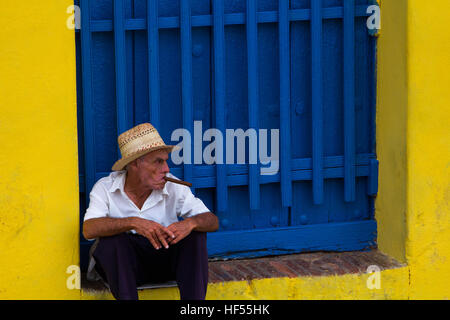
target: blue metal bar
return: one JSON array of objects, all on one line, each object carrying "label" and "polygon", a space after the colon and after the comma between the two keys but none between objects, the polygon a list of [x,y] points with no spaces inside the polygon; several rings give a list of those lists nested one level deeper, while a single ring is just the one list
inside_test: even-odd
[{"label": "blue metal bar", "polygon": [[283,151],[281,154],[281,188],[282,204],[284,207],[288,207],[292,205],[292,193],[291,170],[290,166],[291,158],[291,141],[290,137],[291,133],[290,118],[290,50],[289,41],[290,35],[288,14],[289,12],[289,1],[281,1],[279,3],[279,40],[280,86],[280,118],[281,140],[281,146]]},{"label": "blue metal bar", "polygon": [[[215,97],[215,112],[216,128],[225,134],[226,126],[225,99],[226,95],[225,88],[225,42],[224,19],[224,5],[223,0],[213,0],[214,31],[214,75]],[[225,160],[225,154],[222,148],[222,164],[216,164],[216,174],[217,182],[216,191],[217,209],[220,213],[226,211],[228,198],[227,177],[226,165],[224,164]]]},{"label": "blue metal bar", "polygon": [[[358,154],[357,158],[356,177],[368,177],[368,191],[377,190],[377,172],[378,162],[375,158],[375,154]],[[217,186],[217,172],[213,165],[198,165],[193,168],[193,175],[195,178],[191,182],[195,183],[197,188],[212,188]],[[303,159],[291,159],[291,177],[292,181],[311,181],[312,177],[312,159],[307,158]],[[324,158],[324,179],[342,179],[344,176],[344,156],[331,156]],[[227,165],[227,186],[243,186],[248,185],[248,174],[249,170],[247,165],[233,164],[235,165]],[[281,173],[273,175],[264,175],[260,177],[260,184],[277,183],[281,183]],[[177,176],[182,176],[182,168],[171,168],[171,173]],[[97,180],[105,176],[109,175],[110,172],[97,172],[96,177]]]},{"label": "blue metal bar", "polygon": [[160,129],[160,95],[159,62],[159,40],[158,17],[158,1],[150,0],[147,2],[148,40],[148,46],[149,88],[150,118],[151,123],[156,129]]},{"label": "blue metal bar", "polygon": [[375,57],[377,56],[377,42],[376,37],[370,37],[370,54],[371,52],[370,66],[369,70],[373,70],[373,73],[370,79],[370,111],[371,130],[370,137],[371,141],[370,146],[370,151],[376,153],[376,120],[375,122],[376,117],[377,95],[377,70],[376,61]]},{"label": "blue metal bar", "polygon": [[[92,68],[91,61],[92,57],[91,52],[92,44],[90,24],[90,0],[83,0],[81,4],[81,38],[82,70],[83,94],[83,114],[84,136],[84,144],[85,150],[84,154],[85,168],[85,184],[84,189],[87,196],[95,183],[96,170],[95,165],[96,161],[95,144],[95,140],[94,111],[92,103],[93,88],[92,87]],[[90,197],[86,196],[86,207],[88,206]]]},{"label": "blue metal bar", "polygon": [[370,159],[369,166],[369,173],[367,183],[367,194],[370,196],[375,196],[378,192],[378,183],[379,167],[379,163],[377,159]]},{"label": "blue metal bar", "polygon": [[344,193],[346,202],[354,202],[356,197],[355,156],[355,23],[354,19],[355,5],[355,0],[346,0],[344,3],[344,60],[343,64],[344,76],[344,155],[345,161],[344,168],[345,172],[344,181]]},{"label": "blue metal bar", "polygon": [[[246,32],[247,36],[247,52],[248,74],[248,114],[249,128],[254,129],[258,132],[259,127],[258,122],[259,109],[258,92],[258,45],[257,41],[258,37],[257,28],[257,4],[256,0],[247,0],[247,8],[246,12],[247,16]],[[260,207],[260,190],[259,179],[260,171],[257,156],[256,154],[256,164],[249,164],[249,186],[250,208],[257,211]],[[249,163],[251,159],[252,146],[249,146],[249,154],[250,152]]]},{"label": "blue metal bar", "polygon": [[314,204],[323,204],[323,193],[324,186],[323,177],[323,115],[322,92],[322,49],[322,0],[311,0],[311,39],[312,73],[312,140],[313,177],[312,181],[313,187],[313,200]]},{"label": "blue metal bar", "polygon": [[131,127],[130,119],[128,119],[127,110],[126,72],[126,55],[125,32],[125,0],[114,0],[114,28],[115,50],[115,68],[116,86],[117,130],[119,134],[125,131]]},{"label": "blue metal bar", "polygon": [[[368,249],[376,244],[376,237],[377,223],[373,220],[361,221],[341,223],[335,223],[317,224],[305,226],[284,227],[260,229],[225,231],[208,234],[208,255],[215,256],[229,257],[238,256],[242,257],[242,253],[246,251],[250,251],[252,256],[258,255],[258,250],[262,251],[267,256],[268,247],[281,254],[300,252],[307,250],[314,251],[318,250],[331,251],[350,251]],[[345,235],[345,241],[343,241],[343,235]]]},{"label": "blue metal bar", "polygon": [[[192,41],[191,18],[190,0],[180,0],[180,18],[181,52],[181,62],[182,84],[182,98],[183,124],[184,128],[193,134],[193,104],[192,71]],[[186,159],[184,159],[184,179],[187,181],[192,181],[193,175],[192,164],[192,159],[188,159],[190,163],[186,163]],[[184,138],[184,149],[190,148],[193,146],[187,145],[188,141]]]},{"label": "blue metal bar", "polygon": [[[311,17],[311,9],[290,9],[288,15],[289,21],[308,21]],[[224,15],[224,25],[242,25],[246,23],[246,17],[244,13],[229,13]],[[279,12],[275,11],[266,11],[257,13],[257,23],[274,23],[278,22]],[[198,16],[192,16],[191,19],[192,27],[202,27],[213,26],[213,15],[200,15]],[[113,30],[113,22],[110,20],[93,20],[91,26],[92,32],[105,32]],[[160,29],[180,28],[180,21],[179,17],[160,17],[158,25]],[[341,7],[322,8],[322,19],[336,19],[343,18],[343,8]],[[145,19],[139,18],[134,19],[127,19],[125,25],[126,30],[145,30],[147,26]],[[357,5],[355,15],[357,17],[366,17],[370,15],[366,13],[367,5]]]},{"label": "blue metal bar", "polygon": [[[195,174],[196,170],[194,170],[194,177],[191,182],[195,184],[196,188],[215,188],[217,183],[215,172],[212,172],[211,176],[199,176]],[[243,173],[230,175],[227,176],[227,182],[228,186],[248,186],[248,170]],[[324,177],[327,179],[342,179],[344,176],[344,167],[332,167],[330,168],[324,168]],[[292,175],[292,181],[311,181],[312,177],[312,170],[292,170],[291,177]],[[281,183],[280,175],[279,173],[275,175],[265,175],[261,176],[260,181],[261,185],[273,183]],[[367,165],[363,166],[358,166],[356,172],[356,177],[369,177],[371,168]],[[182,168],[172,168],[170,172],[176,176],[181,176],[182,172]],[[108,175],[110,172],[106,173],[97,173],[98,178]]]}]

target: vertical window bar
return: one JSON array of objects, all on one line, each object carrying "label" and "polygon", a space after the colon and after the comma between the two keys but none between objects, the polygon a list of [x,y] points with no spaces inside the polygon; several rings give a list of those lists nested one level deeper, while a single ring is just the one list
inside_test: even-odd
[{"label": "vertical window bar", "polygon": [[378,190],[378,182],[379,168],[379,164],[378,160],[374,159],[370,159],[369,164],[369,174],[367,180],[367,195],[371,196],[375,196],[377,194]]},{"label": "vertical window bar", "polygon": [[148,0],[147,4],[148,42],[148,46],[149,88],[150,117],[150,121],[155,128],[160,129],[160,101],[159,56],[159,40],[158,17],[158,0]]},{"label": "vertical window bar", "polygon": [[289,41],[290,35],[289,24],[290,24],[288,15],[289,9],[289,1],[279,0],[279,40],[280,86],[280,117],[281,139],[281,148],[283,151],[281,155],[281,184],[282,204],[284,207],[288,207],[292,205],[292,193],[291,170],[290,164],[291,158],[291,143],[290,136],[291,132],[290,119],[290,54]]},{"label": "vertical window bar", "polygon": [[355,0],[346,0],[344,3],[344,60],[343,64],[344,76],[344,160],[344,193],[346,202],[351,202],[355,201],[355,181],[356,177],[355,158],[355,23],[354,19],[355,15]]},{"label": "vertical window bar", "polygon": [[95,166],[96,162],[95,145],[94,111],[92,104],[92,96],[93,92],[92,87],[92,55],[91,53],[92,43],[90,23],[90,0],[84,0],[80,2],[81,10],[81,43],[82,65],[83,98],[83,114],[84,136],[85,154],[84,158],[85,164],[85,178],[86,206],[88,206],[89,198],[89,193],[95,182]]},{"label": "vertical window bar", "polygon": [[125,13],[124,0],[114,0],[114,28],[115,50],[115,66],[116,88],[117,128],[119,134],[127,130],[131,125],[128,118],[127,113],[126,81],[126,59],[125,28]]},{"label": "vertical window bar", "polygon": [[[193,107],[192,84],[192,41],[191,18],[190,0],[180,0],[180,24],[181,46],[181,61],[182,83],[182,98],[183,124],[184,128],[193,134]],[[193,176],[192,163],[191,165],[192,159],[189,159],[188,164],[186,164],[186,159],[184,159],[184,179],[188,181],[192,181]],[[187,139],[183,139],[184,144],[184,151],[193,146],[187,146]]]},{"label": "vertical window bar", "polygon": [[323,183],[323,115],[322,92],[322,52],[321,48],[322,44],[322,0],[311,0],[311,39],[312,71],[312,143],[312,151],[313,177],[313,202],[318,205],[323,203]]},{"label": "vertical window bar", "polygon": [[[248,105],[249,129],[254,129],[257,133],[259,128],[258,121],[259,108],[258,95],[258,60],[257,41],[258,37],[257,30],[257,0],[247,0],[247,8],[246,12],[247,16],[246,32],[247,36],[247,50],[248,72]],[[259,168],[257,155],[253,155],[256,160],[256,164],[249,163],[249,186],[250,209],[257,210],[260,208],[260,201]],[[249,162],[252,160],[252,148],[254,147],[249,145]]]},{"label": "vertical window bar", "polygon": [[[225,58],[224,60],[225,50],[224,11],[224,5],[223,0],[214,0],[213,5],[214,46],[214,76],[215,98],[215,117],[216,127],[224,135],[226,130],[225,99],[226,94],[225,89]],[[223,149],[222,150],[222,164],[216,163],[216,176],[217,180],[216,187],[217,210],[220,212],[226,211],[228,198],[226,165],[224,163],[225,159]]]}]

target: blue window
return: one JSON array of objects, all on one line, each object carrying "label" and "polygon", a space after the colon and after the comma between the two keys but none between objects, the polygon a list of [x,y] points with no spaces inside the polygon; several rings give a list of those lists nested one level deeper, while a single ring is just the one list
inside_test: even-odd
[{"label": "blue window", "polygon": [[[374,197],[377,192],[378,166],[375,151],[375,129],[376,39],[370,35],[367,25],[369,0],[83,0],[81,4],[81,29],[76,33],[77,50],[78,117],[81,219],[88,203],[90,190],[97,180],[109,174],[113,163],[120,157],[117,144],[117,135],[139,123],[150,122],[156,127],[167,144],[177,144],[170,139],[175,129],[186,128],[194,138],[194,121],[201,121],[201,133],[215,127],[225,135],[225,129],[256,129],[279,130],[279,162],[276,174],[261,174],[262,161],[248,164],[251,139],[247,140],[246,163],[218,164],[194,163],[177,165],[170,161],[171,172],[180,178],[193,183],[193,190],[220,219],[220,231],[208,235],[208,249],[211,257],[247,257],[322,250],[333,251],[361,250],[375,245],[376,227],[374,216]],[[82,266],[86,265],[89,242],[81,238]],[[210,142],[202,141],[202,151]]]}]

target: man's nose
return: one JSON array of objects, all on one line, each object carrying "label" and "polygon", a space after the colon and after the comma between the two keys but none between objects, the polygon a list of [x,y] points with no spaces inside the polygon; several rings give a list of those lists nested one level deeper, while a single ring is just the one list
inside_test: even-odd
[{"label": "man's nose", "polygon": [[166,160],[165,162],[164,160],[164,164],[162,169],[164,173],[168,173],[170,171],[169,167]]}]

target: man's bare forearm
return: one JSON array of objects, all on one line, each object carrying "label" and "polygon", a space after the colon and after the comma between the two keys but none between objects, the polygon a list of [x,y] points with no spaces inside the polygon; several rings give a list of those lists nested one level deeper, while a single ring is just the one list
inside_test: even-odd
[{"label": "man's bare forearm", "polygon": [[217,230],[219,226],[218,220],[217,216],[210,212],[206,212],[206,213],[199,214],[187,219],[188,221],[192,223],[193,228],[192,230],[194,231],[205,232],[213,232]]},{"label": "man's bare forearm", "polygon": [[[87,239],[91,239],[116,235],[125,232],[139,228],[139,223],[141,218],[137,217],[121,218],[110,218],[106,217],[104,218],[95,218],[84,221],[83,226],[83,236]],[[217,230],[219,226],[217,217],[212,212],[207,212],[192,217],[185,220],[191,224],[192,230],[202,232],[213,232]]]},{"label": "man's bare forearm", "polygon": [[136,217],[124,218],[111,218],[105,217],[103,218],[97,218],[91,219],[84,221],[83,226],[83,236],[87,239],[92,239],[100,237],[104,237],[116,235],[121,233],[129,231],[135,228]]}]

